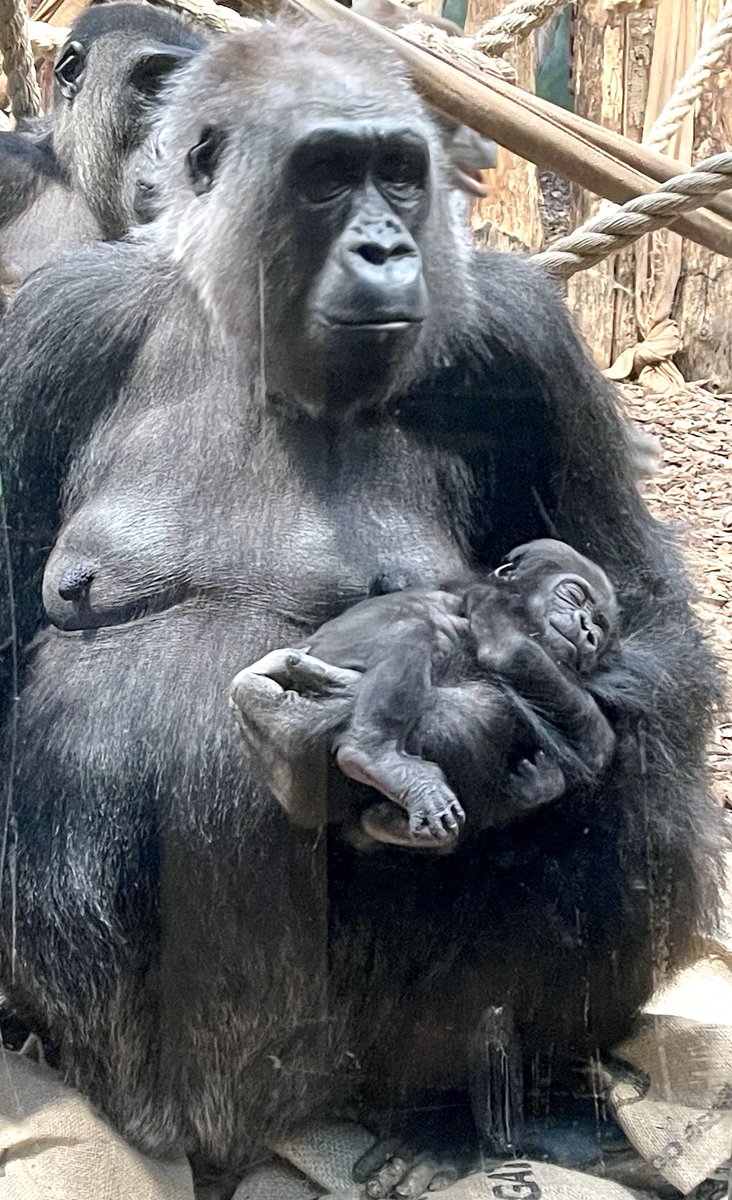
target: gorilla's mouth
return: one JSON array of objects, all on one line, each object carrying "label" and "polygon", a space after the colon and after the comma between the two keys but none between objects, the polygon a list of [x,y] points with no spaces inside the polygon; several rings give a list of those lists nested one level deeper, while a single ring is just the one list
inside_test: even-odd
[{"label": "gorilla's mouth", "polygon": [[420,325],[424,322],[424,317],[398,314],[386,316],[381,319],[362,320],[356,319],[331,317],[324,314],[320,316],[321,322],[331,329],[361,331],[397,331]]},{"label": "gorilla's mouth", "polygon": [[570,648],[572,657],[571,661],[576,665],[579,660],[579,653],[576,644],[564,633],[557,626],[551,618],[548,623],[558,638]]}]

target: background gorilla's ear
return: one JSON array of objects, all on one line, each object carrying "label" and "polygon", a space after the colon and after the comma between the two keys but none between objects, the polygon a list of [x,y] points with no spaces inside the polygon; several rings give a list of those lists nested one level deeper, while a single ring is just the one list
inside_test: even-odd
[{"label": "background gorilla's ear", "polygon": [[201,133],[198,143],[188,151],[186,160],[187,172],[195,195],[201,195],[209,191],[213,184],[215,171],[225,143],[225,136],[224,131],[208,125]]},{"label": "background gorilla's ear", "polygon": [[491,139],[484,137],[471,128],[459,122],[439,109],[429,106],[431,115],[442,137],[444,146],[452,169],[452,185],[470,194],[481,196],[485,194],[480,178],[480,172],[492,169],[496,166],[497,156],[497,146]]},{"label": "background gorilla's ear", "polygon": [[130,72],[130,82],[135,89],[145,96],[156,96],[171,73],[191,60],[195,56],[195,51],[182,47],[162,46],[152,47],[140,53]]},{"label": "background gorilla's ear", "polygon": [[85,64],[87,51],[79,41],[70,41],[63,48],[54,68],[54,76],[62,96],[68,100],[73,100],[77,93]]}]

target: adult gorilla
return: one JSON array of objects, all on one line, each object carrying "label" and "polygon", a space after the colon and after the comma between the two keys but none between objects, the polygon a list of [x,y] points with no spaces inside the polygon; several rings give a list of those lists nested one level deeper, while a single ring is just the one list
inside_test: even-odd
[{"label": "adult gorilla", "polygon": [[[442,139],[394,60],[323,26],[303,25],[217,41],[174,80],[162,129],[164,215],[133,243],[94,245],[47,266],[22,289],[7,320],[0,394],[19,627],[26,641],[39,620],[42,565],[59,524],[59,475],[64,478],[61,527],[90,528],[94,559],[76,580],[90,628],[44,629],[26,652],[6,739],[12,768],[3,976],[19,1009],[48,1031],[63,1070],[139,1145],[155,1153],[182,1148],[214,1164],[244,1166],[278,1135],[358,1094],[391,1101],[427,1089],[465,1088],[471,1038],[487,1003],[511,1005],[528,1053],[584,1054],[617,1040],[664,971],[688,960],[716,907],[715,821],[702,766],[716,676],[688,606],[689,587],[669,538],[638,500],[610,388],[588,361],[559,302],[538,272],[511,256],[473,253],[450,217]],[[475,835],[445,858],[394,850],[365,855],[334,837],[321,856],[254,781],[226,700],[236,670],[277,646],[304,643],[310,630],[368,594],[372,579],[392,569],[424,585],[496,565],[513,546],[550,533],[597,561],[611,577],[623,609],[623,660],[602,686],[619,745],[601,790],[576,790],[523,823]]]}]

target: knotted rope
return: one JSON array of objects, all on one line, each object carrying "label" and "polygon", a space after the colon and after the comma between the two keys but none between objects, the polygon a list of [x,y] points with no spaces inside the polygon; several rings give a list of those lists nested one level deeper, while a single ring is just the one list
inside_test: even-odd
[{"label": "knotted rope", "polygon": [[525,40],[533,30],[539,27],[555,12],[565,7],[569,0],[514,0],[501,13],[484,24],[473,37],[473,49],[491,56],[501,56],[516,43]]},{"label": "knotted rope", "polygon": [[36,77],[28,30],[28,14],[25,0],[0,0],[0,56],[8,83],[8,94],[15,118],[41,115],[43,110],[40,89]]},{"label": "knotted rope", "polygon": [[29,21],[29,33],[33,57],[38,58],[55,51],[64,44],[70,32],[68,28],[53,26],[41,21]]},{"label": "knotted rope", "polygon": [[247,32],[261,27],[262,22],[256,19],[243,17],[233,10],[217,3],[213,0],[164,0],[170,7],[178,9],[198,18],[211,27],[221,32]]},{"label": "knotted rope", "polygon": [[555,242],[550,248],[532,256],[532,261],[553,275],[566,278],[599,262],[622,249],[645,234],[672,223],[676,217],[687,211],[703,205],[708,198],[732,186],[732,150],[708,158],[684,174],[676,176],[651,193],[634,198],[611,213],[597,215],[577,230]]}]

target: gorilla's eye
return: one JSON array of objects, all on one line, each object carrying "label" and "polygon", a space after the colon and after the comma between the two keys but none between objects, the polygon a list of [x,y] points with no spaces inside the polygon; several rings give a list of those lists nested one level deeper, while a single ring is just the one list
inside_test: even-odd
[{"label": "gorilla's eye", "polygon": [[191,51],[181,48],[170,49],[160,48],[142,53],[133,64],[129,78],[132,86],[145,97],[154,97],[158,95],[170,75],[193,56]]},{"label": "gorilla's eye", "polygon": [[299,189],[304,199],[312,204],[328,204],[343,198],[358,184],[360,175],[357,161],[347,153],[333,153],[304,165]]},{"label": "gorilla's eye", "polygon": [[225,140],[225,135],[222,131],[213,127],[206,127],[203,131],[199,142],[189,150],[186,159],[187,172],[195,195],[201,195],[206,193],[213,187],[215,171],[218,165]]},{"label": "gorilla's eye", "polygon": [[558,585],[556,590],[559,597],[567,601],[577,607],[582,607],[586,603],[588,598],[585,589],[578,583],[574,581],[564,581]]},{"label": "gorilla's eye", "polygon": [[82,44],[71,40],[62,51],[54,70],[54,75],[62,96],[69,101],[73,100],[78,92],[86,59],[86,53]]},{"label": "gorilla's eye", "polygon": [[398,144],[386,148],[379,158],[377,169],[378,178],[382,191],[402,202],[416,202],[424,192],[429,164],[429,157],[426,145],[420,141],[414,144],[400,140]]}]

